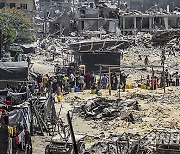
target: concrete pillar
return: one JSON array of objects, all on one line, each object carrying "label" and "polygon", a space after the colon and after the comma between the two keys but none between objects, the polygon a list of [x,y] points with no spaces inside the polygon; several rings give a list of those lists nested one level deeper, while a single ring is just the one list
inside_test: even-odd
[{"label": "concrete pillar", "polygon": [[149,17],[149,30],[152,30],[152,19],[153,21],[152,17]]},{"label": "concrete pillar", "polygon": [[126,29],[125,18],[124,16],[123,18],[123,30],[125,30]]},{"label": "concrete pillar", "polygon": [[133,18],[134,24],[134,30],[138,29],[137,28],[137,22],[136,17]]},{"label": "concrete pillar", "polygon": [[164,19],[165,29],[167,30],[169,26],[168,19],[168,17],[165,17]]},{"label": "concrete pillar", "polygon": [[154,17],[152,17],[152,18],[152,29],[156,28],[155,27],[154,24],[155,26]]},{"label": "concrete pillar", "polygon": [[140,29],[142,32],[143,25],[142,27],[143,23],[143,16],[140,21]]}]

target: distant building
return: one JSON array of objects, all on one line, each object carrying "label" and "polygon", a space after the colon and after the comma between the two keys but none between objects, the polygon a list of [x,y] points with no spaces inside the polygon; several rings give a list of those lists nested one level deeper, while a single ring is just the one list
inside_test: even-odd
[{"label": "distant building", "polygon": [[150,8],[154,6],[154,5],[158,5],[160,7],[164,9],[166,9],[167,5],[171,6],[170,7],[171,12],[173,10],[174,10],[175,7],[180,7],[180,1],[178,0],[122,0],[125,1],[127,3],[129,8],[133,10],[136,10],[145,11]]},{"label": "distant building", "polygon": [[1,0],[0,3],[0,9],[1,9],[5,7],[12,9],[10,8],[15,8],[24,10],[31,11],[35,9],[35,1],[33,0]]}]

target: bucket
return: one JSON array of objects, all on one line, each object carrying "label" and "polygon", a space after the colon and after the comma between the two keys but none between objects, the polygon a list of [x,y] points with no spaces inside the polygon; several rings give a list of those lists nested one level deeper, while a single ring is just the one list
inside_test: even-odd
[{"label": "bucket", "polygon": [[79,92],[79,87],[77,86],[74,87],[74,92]]}]

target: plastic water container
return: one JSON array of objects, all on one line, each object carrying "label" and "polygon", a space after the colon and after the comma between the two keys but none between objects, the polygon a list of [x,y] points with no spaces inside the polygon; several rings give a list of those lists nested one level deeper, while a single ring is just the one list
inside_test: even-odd
[{"label": "plastic water container", "polygon": [[96,92],[96,90],[95,89],[91,89],[91,94],[95,94]]},{"label": "plastic water container", "polygon": [[61,95],[57,95],[57,99],[59,103],[62,99],[62,96]]},{"label": "plastic water container", "polygon": [[132,84],[126,84],[125,89],[132,89],[133,88]]},{"label": "plastic water container", "polygon": [[79,92],[79,87],[77,86],[74,87],[74,92]]}]

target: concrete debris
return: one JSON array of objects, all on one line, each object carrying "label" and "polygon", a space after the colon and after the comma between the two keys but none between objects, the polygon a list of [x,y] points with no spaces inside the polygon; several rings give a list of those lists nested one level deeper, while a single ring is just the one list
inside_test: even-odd
[{"label": "concrete debris", "polygon": [[146,94],[147,95],[143,94],[133,93],[125,97],[128,99],[131,99],[138,98],[143,100],[151,98],[153,96]]},{"label": "concrete debris", "polygon": [[85,118],[87,120],[91,120],[89,119],[96,120],[100,120],[107,121],[112,120],[118,117],[121,117],[121,119],[126,121],[129,122],[135,123],[136,121],[132,112],[134,110],[141,111],[139,103],[136,101],[126,101],[114,100],[110,100],[103,98],[94,98],[96,99],[91,99],[86,101],[85,104],[81,105],[78,112],[79,112],[80,116]]},{"label": "concrete debris", "polygon": [[155,33],[154,34],[151,41],[154,43],[152,44],[159,45],[165,44],[174,39],[178,39],[180,36],[180,31],[176,30],[167,30],[165,31],[158,31]]},{"label": "concrete debris", "polygon": [[123,153],[130,154],[138,153],[136,154],[145,153],[153,154],[158,153],[163,153],[165,152],[178,154],[180,152],[178,148],[177,150],[175,149],[179,147],[179,134],[177,131],[173,132],[165,130],[153,130],[144,136],[140,136],[139,134],[132,134],[128,133],[118,134],[111,134],[106,138],[103,139],[96,143],[88,150],[88,154],[99,154],[103,153],[110,154],[108,153],[115,154],[125,154]]}]

